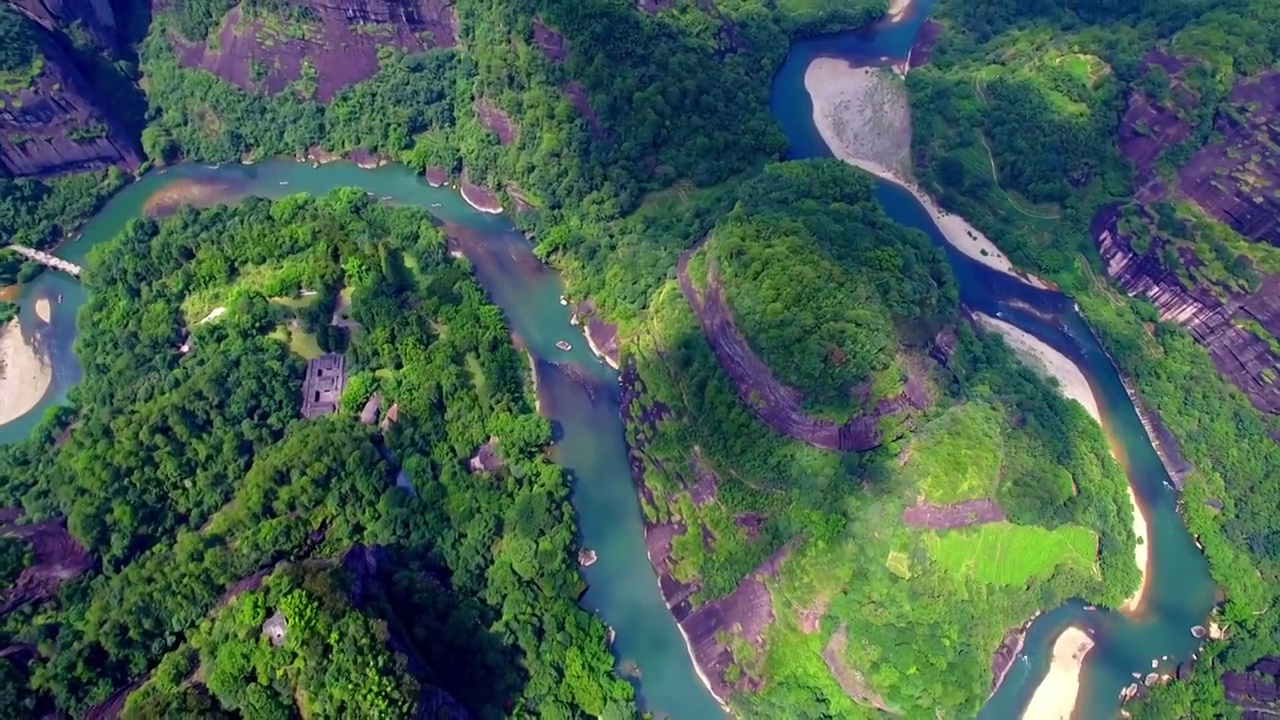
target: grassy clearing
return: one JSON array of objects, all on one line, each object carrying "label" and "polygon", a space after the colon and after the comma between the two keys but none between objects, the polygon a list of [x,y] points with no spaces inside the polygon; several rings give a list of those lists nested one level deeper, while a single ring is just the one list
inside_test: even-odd
[{"label": "grassy clearing", "polygon": [[932,559],[942,569],[959,577],[971,577],[975,582],[1007,586],[1024,586],[1030,579],[1047,579],[1060,565],[1096,569],[1098,541],[1096,534],[1091,529],[1069,525],[1050,530],[1035,526],[1023,526],[1006,523],[992,523],[973,528],[925,534],[925,544]]},{"label": "grassy clearing", "polygon": [[891,550],[886,558],[885,565],[890,572],[899,577],[905,579],[910,579],[911,575],[909,556],[904,552]]},{"label": "grassy clearing", "polygon": [[310,360],[320,356],[324,353],[319,347],[315,334],[305,332],[299,329],[290,330],[289,346],[291,351],[305,359]]},{"label": "grassy clearing", "polygon": [[306,360],[311,360],[323,354],[319,347],[315,334],[305,332],[299,329],[289,327],[281,324],[275,328],[269,336],[273,338],[287,344],[291,352]]},{"label": "grassy clearing", "polygon": [[955,406],[926,426],[911,443],[904,474],[911,486],[931,503],[948,504],[966,500],[993,496],[999,479],[1004,450],[1004,424],[1002,414],[991,405],[980,402],[971,402]]},{"label": "grassy clearing", "polygon": [[272,303],[288,308],[295,311],[309,307],[315,303],[319,298],[319,294],[311,294],[313,295],[295,297],[281,296],[271,298]]},{"label": "grassy clearing", "polygon": [[[292,295],[302,284],[305,268],[301,263],[284,262],[267,264],[246,268],[230,283],[204,288],[188,295],[183,301],[180,308],[188,324],[195,322],[205,317],[213,308],[226,305],[235,292],[245,290],[256,291],[273,298],[273,302],[286,305],[296,301],[304,305],[314,301],[313,297],[292,299]],[[197,256],[196,263],[201,261]]]},{"label": "grassy clearing", "polygon": [[487,378],[477,356],[473,353],[468,353],[465,362],[472,384],[480,398],[487,401],[490,396],[490,390]]}]

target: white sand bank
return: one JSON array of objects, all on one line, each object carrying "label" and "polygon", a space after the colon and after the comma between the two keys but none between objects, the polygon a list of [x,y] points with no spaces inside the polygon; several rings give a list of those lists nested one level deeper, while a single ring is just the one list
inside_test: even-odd
[{"label": "white sand bank", "polygon": [[1143,511],[1131,486],[1128,486],[1128,495],[1133,513],[1133,531],[1137,539],[1135,547],[1135,562],[1141,571],[1142,577],[1139,586],[1131,596],[1122,604],[1120,609],[1123,613],[1132,615],[1137,612],[1144,598],[1150,577],[1149,569],[1150,543],[1148,522]]},{"label": "white sand bank", "polygon": [[886,16],[890,22],[896,22],[902,19],[906,14],[912,4],[913,0],[891,0]]},{"label": "white sand bank", "polygon": [[1041,288],[1048,287],[1041,279],[1018,271],[988,238],[962,218],[944,211],[911,179],[911,129],[908,99],[903,82],[887,69],[856,67],[846,61],[832,58],[817,58],[809,66],[805,75],[805,85],[813,103],[813,120],[821,136],[835,156],[883,179],[903,187],[924,207],[948,242],[966,255],[989,267]]},{"label": "white sand bank", "polygon": [[35,301],[35,312],[40,321],[47,324],[51,321],[51,303],[47,298],[41,297]]},{"label": "white sand bank", "polygon": [[23,340],[18,319],[14,319],[0,330],[0,425],[6,424],[25,414],[37,405],[44,396],[52,381],[52,367],[35,349]]},{"label": "white sand bank", "polygon": [[[1015,352],[1056,379],[1064,395],[1079,402],[1095,420],[1101,424],[1099,408],[1083,372],[1068,358],[1033,336],[1010,324],[981,313],[975,313],[975,319],[985,328],[1000,333]],[[1137,611],[1143,598],[1149,579],[1149,566],[1150,546],[1148,521],[1130,484],[1127,488],[1133,516],[1133,530],[1137,540],[1134,551],[1136,564],[1142,575],[1141,583],[1135,593],[1120,606],[1121,611],[1131,614]]]},{"label": "white sand bank", "polygon": [[984,328],[998,333],[1003,336],[1007,344],[1023,359],[1057,380],[1063,394],[1082,405],[1094,420],[1101,424],[1100,410],[1087,379],[1078,366],[1067,357],[1032,335],[1006,322],[982,313],[975,313],[974,317]]},{"label": "white sand bank", "polygon": [[1023,720],[1069,720],[1075,707],[1080,689],[1080,677],[1084,659],[1094,645],[1093,640],[1082,630],[1073,626],[1067,628],[1055,641],[1050,667],[1046,676],[1037,687],[1022,715]]}]

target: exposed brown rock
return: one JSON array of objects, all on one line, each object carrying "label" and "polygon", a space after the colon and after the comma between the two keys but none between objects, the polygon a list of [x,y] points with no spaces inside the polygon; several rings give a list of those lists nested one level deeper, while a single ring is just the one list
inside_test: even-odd
[{"label": "exposed brown rock", "polygon": [[136,142],[113,116],[109,98],[102,97],[78,70],[72,58],[57,40],[46,31],[33,24],[32,28],[42,59],[40,72],[28,87],[12,92],[0,92],[0,175],[43,177],[103,168],[114,165],[133,172],[141,162],[141,153]]},{"label": "exposed brown rock", "polygon": [[0,616],[5,615],[24,604],[43,600],[53,595],[62,584],[79,576],[93,566],[93,559],[87,550],[67,532],[65,519],[57,518],[27,525],[18,525],[11,521],[0,527],[0,535],[22,539],[30,543],[33,555],[33,564],[23,570],[12,586],[0,593]]},{"label": "exposed brown rock", "polygon": [[1280,137],[1280,69],[1238,82],[1228,98],[1233,111],[1219,114],[1214,127],[1224,139],[1201,148],[1178,172],[1179,189],[1209,214],[1251,240],[1280,245],[1280,152],[1276,150]]},{"label": "exposed brown rock", "polygon": [[912,46],[909,51],[907,61],[909,69],[925,65],[930,61],[933,49],[942,33],[943,25],[933,20],[926,20],[920,29]]},{"label": "exposed brown rock", "polygon": [[787,543],[770,556],[729,595],[700,606],[678,622],[687,638],[694,660],[708,680],[714,694],[723,699],[735,692],[753,692],[762,687],[763,679],[743,671],[738,682],[730,683],[726,678],[726,671],[735,665],[741,670],[745,670],[728,645],[720,639],[725,635],[734,636],[750,645],[758,655],[763,653],[764,633],[774,620],[771,598],[763,581],[775,576],[792,549],[794,543]]},{"label": "exposed brown rock", "polygon": [[116,19],[109,0],[7,0],[8,4],[50,32],[54,33],[63,32],[75,25],[92,39],[95,46],[114,53],[119,50]]},{"label": "exposed brown rock", "polygon": [[571,104],[583,118],[594,136],[598,138],[608,137],[607,131],[601,122],[598,115],[590,103],[585,87],[579,82],[575,80],[565,84],[564,91]]},{"label": "exposed brown rock", "polygon": [[847,626],[842,624],[832,636],[822,652],[823,659],[834,678],[848,697],[861,705],[878,708],[883,711],[897,714],[897,710],[887,705],[886,701],[868,685],[862,673],[848,666],[844,658],[847,646]]},{"label": "exposed brown rock", "polygon": [[675,0],[636,0],[637,9],[649,15],[655,15],[664,10],[672,8],[675,4]]},{"label": "exposed brown rock", "polygon": [[689,489],[690,498],[696,506],[700,507],[715,502],[719,483],[719,478],[715,471],[696,449],[690,460],[690,469],[697,481]]},{"label": "exposed brown rock", "polygon": [[482,212],[491,213],[498,213],[502,212],[502,206],[497,197],[488,189],[469,181],[465,174],[460,182],[460,193],[463,199],[474,208]]},{"label": "exposed brown rock", "polygon": [[1152,242],[1153,250],[1142,256],[1134,252],[1128,239],[1122,236],[1117,225],[1119,211],[1114,207],[1103,210],[1094,220],[1092,231],[1107,274],[1129,295],[1143,298],[1154,304],[1162,319],[1183,326],[1208,350],[1216,367],[1240,388],[1258,409],[1271,413],[1280,412],[1280,386],[1274,381],[1280,378],[1280,358],[1273,353],[1268,342],[1236,324],[1235,320],[1254,320],[1275,337],[1280,337],[1280,277],[1265,279],[1257,293],[1233,295],[1224,302],[1209,291],[1199,288],[1187,289],[1175,274],[1165,269],[1158,257],[1159,243]]},{"label": "exposed brown rock", "polygon": [[1231,702],[1245,709],[1245,718],[1258,718],[1273,717],[1280,712],[1280,658],[1266,657],[1251,666],[1248,672],[1228,672],[1223,674],[1222,681],[1226,698]]},{"label": "exposed brown rock", "polygon": [[984,498],[964,501],[947,505],[936,505],[923,503],[904,509],[902,516],[903,521],[912,526],[934,530],[958,528],[974,525],[1005,521],[1006,517],[1001,507],[991,499]]},{"label": "exposed brown rock", "polygon": [[447,171],[443,168],[434,166],[426,168],[425,175],[428,184],[432,187],[440,187],[447,183],[449,178]]},{"label": "exposed brown rock", "polygon": [[[1167,190],[1155,172],[1155,162],[1164,151],[1188,138],[1192,129],[1191,125],[1179,115],[1179,105],[1175,103],[1161,104],[1135,88],[1127,99],[1125,112],[1118,126],[1118,145],[1123,156],[1134,164],[1135,172],[1135,190],[1139,199],[1143,201],[1163,195]],[[1171,96],[1187,107],[1199,101],[1181,86],[1181,73],[1192,63],[1174,57],[1160,51],[1152,51],[1143,58],[1144,65],[1162,67],[1169,73],[1172,85]]]},{"label": "exposed brown rock", "polygon": [[614,368],[619,368],[621,356],[618,330],[616,326],[601,319],[597,313],[593,299],[588,299],[575,305],[573,309],[573,325],[582,324],[589,344],[594,353]]},{"label": "exposed brown rock", "polygon": [[1026,629],[1031,625],[1029,621],[1021,627],[1013,629],[1007,632],[993,655],[991,668],[993,677],[992,690],[993,695],[1003,681],[1024,645]]},{"label": "exposed brown rock", "polygon": [[505,146],[510,145],[517,140],[517,131],[513,122],[505,112],[494,103],[484,98],[477,98],[474,103],[474,108],[477,118],[482,126],[494,133],[498,138],[499,144]]},{"label": "exposed brown rock", "polygon": [[568,57],[568,49],[564,38],[561,34],[545,25],[536,18],[533,22],[533,34],[535,42],[546,57],[553,62],[562,62]]},{"label": "exposed brown rock", "polygon": [[394,47],[410,52],[456,46],[457,23],[453,0],[290,0],[291,6],[311,10],[311,19],[303,23],[288,18],[247,16],[239,6],[228,13],[217,33],[216,43],[175,40],[175,50],[183,67],[204,69],[245,90],[277,94],[302,77],[303,64],[310,64],[316,72],[314,98],[327,103],[340,90],[370,77],[379,70],[378,48]]}]

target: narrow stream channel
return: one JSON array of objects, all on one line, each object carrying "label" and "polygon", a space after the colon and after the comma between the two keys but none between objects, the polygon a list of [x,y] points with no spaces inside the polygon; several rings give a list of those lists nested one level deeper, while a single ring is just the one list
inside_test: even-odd
[{"label": "narrow stream channel", "polygon": [[[530,246],[505,217],[475,213],[452,189],[434,189],[400,165],[364,171],[346,162],[316,167],[283,160],[248,166],[207,167],[187,164],[145,176],[115,197],[86,226],[82,237],[57,251],[68,260],[81,263],[92,247],[114,236],[158,194],[203,187],[186,199],[207,203],[235,201],[250,195],[276,197],[299,192],[322,194],[338,187],[357,186],[384,200],[423,207],[452,226],[479,277],[536,361],[543,409],[556,425],[555,458],[574,475],[573,497],[585,546],[597,551],[600,560],[583,572],[591,587],[582,602],[617,631],[613,648],[623,673],[637,680],[643,706],[659,716],[700,720],[723,717],[723,711],[698,680],[678,629],[667,611],[645,551],[641,515],[630,474],[618,408],[617,374],[592,356],[560,299],[561,280],[533,257]],[[1067,297],[1032,287],[980,265],[950,248],[919,204],[900,188],[879,182],[877,195],[895,221],[921,229],[946,250],[967,307],[1001,317],[1047,342],[1082,366],[1102,409],[1106,428],[1150,522],[1152,570],[1146,602],[1135,619],[1111,612],[1088,612],[1077,602],[1046,612],[1030,626],[1024,650],[981,716],[1001,719],[1017,717],[1047,669],[1053,640],[1069,624],[1089,628],[1097,643],[1086,662],[1078,713],[1081,718],[1116,717],[1119,691],[1139,673],[1170,672],[1199,646],[1188,630],[1204,620],[1215,599],[1207,566],[1176,514],[1176,498],[1115,369]],[[934,0],[920,0],[911,15],[894,24],[798,42],[774,81],[770,107],[789,138],[793,158],[831,156],[813,126],[802,75],[814,57],[833,56],[868,63],[904,58]],[[54,382],[38,408],[0,429],[0,443],[26,438],[47,408],[63,402],[81,374],[73,349],[76,315],[86,296],[79,284],[60,274],[47,273],[22,291],[24,329],[54,365]],[[39,324],[32,310],[35,298],[61,299],[48,325]],[[573,343],[569,353],[554,348],[559,339]]]}]

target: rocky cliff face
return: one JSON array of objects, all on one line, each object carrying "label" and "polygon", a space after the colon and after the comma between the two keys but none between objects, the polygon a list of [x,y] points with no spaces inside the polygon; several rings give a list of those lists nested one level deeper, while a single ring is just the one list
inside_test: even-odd
[{"label": "rocky cliff face", "polygon": [[115,54],[120,50],[116,18],[109,0],[6,0],[9,5],[51,33],[84,33],[94,46]]},{"label": "rocky cliff face", "polygon": [[370,77],[379,69],[378,50],[382,47],[394,47],[415,53],[429,48],[455,46],[457,23],[452,0],[289,0],[296,13],[285,18],[250,13],[238,6],[229,12],[210,42],[175,41],[175,51],[183,67],[204,69],[245,90],[276,94],[306,76],[314,78],[313,98],[326,103],[340,90]]},{"label": "rocky cliff face", "polygon": [[[116,165],[130,171],[135,170],[142,158],[137,143],[113,115],[109,98],[103,97],[78,69],[70,52],[59,37],[29,19],[17,20],[26,24],[38,55],[29,78],[18,72],[8,85],[0,84],[0,175],[43,177]],[[44,16],[47,22],[56,23],[56,17],[49,11]],[[78,7],[83,12],[89,12],[90,3]],[[62,7],[56,2],[49,0],[49,6]],[[23,4],[40,5],[35,0]]]},{"label": "rocky cliff face", "polygon": [[1244,710],[1244,717],[1251,720],[1273,717],[1280,713],[1280,658],[1267,657],[1260,660],[1246,672],[1228,672],[1223,675],[1223,685],[1227,699]]},{"label": "rocky cliff face", "polygon": [[1166,269],[1158,258],[1159,239],[1152,243],[1152,251],[1138,255],[1118,228],[1119,212],[1115,207],[1104,210],[1094,219],[1092,233],[1108,275],[1129,295],[1144,298],[1155,306],[1163,320],[1183,326],[1208,350],[1216,367],[1242,390],[1257,408],[1268,413],[1280,413],[1280,360],[1267,341],[1240,325],[1248,321],[1255,322],[1273,337],[1280,338],[1280,277],[1267,278],[1257,292],[1232,296],[1225,301],[1201,288],[1187,289],[1175,274]]}]

